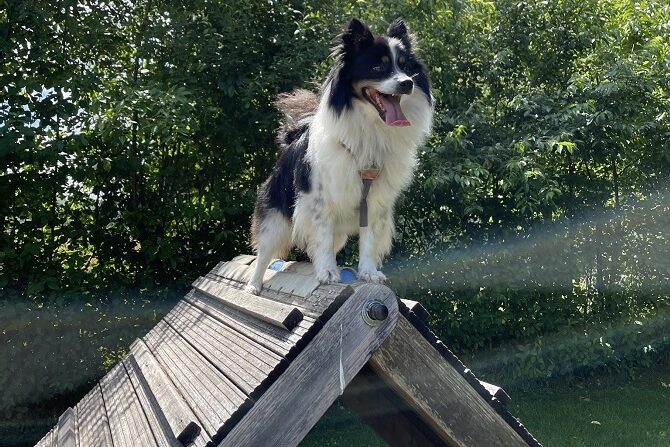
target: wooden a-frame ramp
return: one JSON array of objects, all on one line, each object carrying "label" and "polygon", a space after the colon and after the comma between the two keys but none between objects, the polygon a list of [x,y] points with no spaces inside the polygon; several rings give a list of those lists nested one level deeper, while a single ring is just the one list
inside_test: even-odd
[{"label": "wooden a-frame ramp", "polygon": [[509,398],[502,389],[480,382],[424,324],[428,313],[417,303],[398,299],[388,287],[357,282],[319,286],[310,263],[285,263],[278,271],[268,269],[260,298],[241,291],[250,276],[255,258],[244,254],[217,266],[207,275],[196,280],[191,291],[147,335],[131,344],[130,352],[76,406],[65,411],[54,428],[36,445],[40,447],[251,446],[296,447],[340,394],[346,405],[357,412],[389,446],[536,446],[540,445],[506,408]]}]

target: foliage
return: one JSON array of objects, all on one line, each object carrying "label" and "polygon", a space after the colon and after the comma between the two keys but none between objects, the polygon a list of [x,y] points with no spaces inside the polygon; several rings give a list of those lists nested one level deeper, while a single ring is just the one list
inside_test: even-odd
[{"label": "foliage", "polygon": [[82,299],[69,302],[51,302],[36,304],[13,300],[0,300],[0,324],[3,329],[0,335],[0,362],[3,366],[0,370],[0,385],[3,390],[3,397],[0,401],[0,420],[5,420],[11,416],[25,418],[39,403],[41,408],[51,399],[67,395],[88,387],[125,353],[130,342],[143,334],[162,317],[177,298],[176,293],[156,292],[150,295],[120,291],[107,300],[93,299]]},{"label": "foliage", "polygon": [[[596,0],[402,1],[226,1],[161,2],[155,1],[6,0],[0,3],[0,216],[0,286],[32,299],[60,290],[97,290],[114,286],[149,287],[192,278],[220,260],[247,250],[248,227],[255,191],[274,162],[277,115],[271,104],[277,92],[315,85],[327,73],[331,39],[348,16],[359,16],[379,32],[398,15],[404,15],[419,38],[421,53],[429,66],[436,103],[434,132],[421,151],[416,180],[397,209],[398,235],[389,269],[392,285],[404,295],[424,301],[436,317],[435,327],[460,353],[498,345],[506,340],[526,340],[591,323],[605,324],[655,314],[667,299],[668,204],[666,179],[670,170],[670,5],[653,1]],[[348,248],[341,259],[350,263],[356,249]]]}]

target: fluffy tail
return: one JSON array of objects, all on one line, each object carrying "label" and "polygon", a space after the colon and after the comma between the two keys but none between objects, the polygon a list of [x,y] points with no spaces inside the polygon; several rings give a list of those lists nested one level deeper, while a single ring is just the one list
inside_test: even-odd
[{"label": "fluffy tail", "polygon": [[309,125],[311,118],[317,110],[319,103],[319,98],[316,93],[303,89],[297,89],[292,92],[279,94],[275,103],[278,110],[283,113],[283,117],[277,139],[280,148],[284,148],[300,137]]}]

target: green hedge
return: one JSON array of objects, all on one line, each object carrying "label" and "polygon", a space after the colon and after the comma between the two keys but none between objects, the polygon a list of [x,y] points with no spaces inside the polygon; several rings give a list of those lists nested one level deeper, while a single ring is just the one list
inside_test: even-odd
[{"label": "green hedge", "polygon": [[115,293],[104,301],[79,299],[66,302],[62,300],[45,303],[31,303],[0,300],[0,366],[0,387],[2,394],[0,401],[0,419],[10,419],[24,416],[38,405],[58,397],[71,395],[99,378],[124,353],[131,342],[148,331],[175,302],[175,294],[171,292],[160,292],[151,296],[124,291]]}]

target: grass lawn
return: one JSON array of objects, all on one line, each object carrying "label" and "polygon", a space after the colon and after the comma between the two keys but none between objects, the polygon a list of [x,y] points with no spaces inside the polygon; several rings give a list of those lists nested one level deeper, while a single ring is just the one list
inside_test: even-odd
[{"label": "grass lawn", "polygon": [[533,435],[547,447],[558,446],[583,447],[651,447],[670,446],[670,366],[663,369],[653,369],[645,371],[631,381],[609,377],[571,386],[563,384],[551,388],[539,389],[524,393],[517,393],[512,396],[511,412],[522,421]]},{"label": "grass lawn", "polygon": [[[621,378],[605,377],[574,384],[566,382],[522,392],[512,392],[511,412],[522,421],[533,435],[546,447],[645,447],[670,446],[670,365],[663,368],[650,369],[640,373],[633,381]],[[335,446],[358,447],[376,447],[385,445],[367,426],[340,404],[336,402],[300,445],[300,447],[326,447]]]}]

